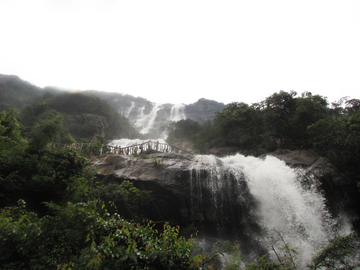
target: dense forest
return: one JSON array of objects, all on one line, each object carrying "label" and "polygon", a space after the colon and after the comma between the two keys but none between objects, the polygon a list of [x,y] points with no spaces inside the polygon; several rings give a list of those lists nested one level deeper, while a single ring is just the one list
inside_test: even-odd
[{"label": "dense forest", "polygon": [[[106,139],[139,136],[126,118],[119,114],[100,98],[76,93],[66,93],[53,91],[39,92],[31,86],[16,86],[17,79],[0,83],[0,90],[10,86],[26,94],[27,98],[22,100],[17,97],[17,93],[1,92],[6,101],[1,103],[0,130],[0,269],[214,269],[216,260],[225,254],[233,254],[233,259],[225,269],[300,269],[295,262],[296,250],[285,244],[277,262],[271,261],[265,255],[258,260],[245,266],[241,262],[236,243],[220,242],[215,245],[212,253],[206,253],[195,246],[193,236],[182,233],[179,227],[166,221],[156,222],[148,220],[145,214],[138,211],[142,204],[151,201],[151,193],[134,187],[131,181],[125,181],[118,185],[101,186],[89,162],[92,157],[99,154],[99,150]],[[168,142],[180,139],[192,142],[199,153],[206,153],[211,147],[230,147],[246,155],[258,156],[276,150],[313,148],[337,165],[341,171],[348,175],[356,185],[359,181],[360,101],[345,98],[336,103],[328,104],[326,98],[306,92],[299,96],[294,92],[279,91],[257,104],[232,103],[217,113],[213,121],[202,124],[189,119],[170,123]],[[356,265],[345,259],[353,256],[356,233],[336,238],[316,254],[308,266],[309,269],[356,269]],[[86,141],[88,146],[79,150],[72,147],[64,148],[61,144]]]}]

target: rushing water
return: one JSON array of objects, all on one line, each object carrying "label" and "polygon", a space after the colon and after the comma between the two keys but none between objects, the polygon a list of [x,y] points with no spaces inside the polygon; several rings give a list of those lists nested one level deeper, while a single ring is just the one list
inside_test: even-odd
[{"label": "rushing water", "polygon": [[171,109],[170,116],[170,121],[178,121],[186,119],[185,112],[184,114],[185,105],[183,104],[174,104]]},{"label": "rushing water", "polygon": [[[305,268],[306,263],[309,263],[314,254],[325,246],[332,239],[337,235],[343,236],[351,232],[351,226],[345,217],[332,217],[325,204],[325,199],[321,191],[319,181],[314,177],[301,169],[293,169],[285,165],[285,163],[274,157],[268,156],[263,159],[252,157],[246,157],[239,154],[222,158],[217,158],[211,155],[197,155],[189,163],[190,179],[188,179],[191,200],[190,217],[199,224],[206,224],[199,230],[214,231],[216,236],[231,239],[238,239],[241,247],[248,257],[253,259],[268,251],[272,260],[276,260],[274,249],[278,251],[286,244],[296,249],[298,262]],[[134,144],[138,141],[117,140],[112,143],[124,146]]]},{"label": "rushing water", "polygon": [[140,133],[144,133],[142,134],[148,133],[153,126],[155,120],[158,112],[161,109],[162,105],[163,104],[158,104],[154,103],[151,112],[147,115],[144,114],[145,106],[140,109],[139,112],[138,120],[137,120],[135,125],[139,128],[140,128]]},{"label": "rushing water", "polygon": [[131,118],[135,126],[136,126],[140,133],[145,134],[157,127],[159,127],[159,122],[164,123],[174,121],[178,121],[186,119],[185,111],[185,104],[175,104],[171,106],[171,108],[167,107],[163,104],[152,103],[152,107],[149,113],[145,113],[146,106],[143,106],[137,109],[137,111],[134,111],[134,115],[132,112],[134,109],[134,101],[132,104],[124,114],[126,117],[130,117],[130,113],[133,114]]},{"label": "rushing water", "polygon": [[132,100],[131,105],[126,111],[124,114],[124,116],[128,118],[134,107],[135,104]]},{"label": "rushing water", "polygon": [[[345,235],[351,232],[351,227],[345,218],[339,219],[333,219],[325,205],[325,199],[319,189],[319,183],[315,178],[301,170],[296,170],[289,167],[283,162],[274,157],[269,156],[264,159],[236,155],[217,159],[213,156],[197,156],[193,168],[195,172],[191,180],[191,189],[194,197],[198,198],[195,204],[200,204],[204,197],[204,190],[210,191],[213,197],[210,203],[217,218],[217,230],[222,230],[221,224],[236,222],[244,224],[238,228],[236,223],[233,229],[227,225],[226,229],[241,230],[243,236],[249,236],[242,248],[251,253],[250,244],[255,244],[254,249],[261,247],[268,251],[272,259],[276,260],[274,249],[280,252],[280,248],[287,244],[298,251],[298,261],[303,267],[310,261],[311,257],[337,235]],[[206,167],[206,181],[201,180],[200,174]],[[209,200],[201,207],[208,207]],[[236,217],[229,217],[232,213]]]}]

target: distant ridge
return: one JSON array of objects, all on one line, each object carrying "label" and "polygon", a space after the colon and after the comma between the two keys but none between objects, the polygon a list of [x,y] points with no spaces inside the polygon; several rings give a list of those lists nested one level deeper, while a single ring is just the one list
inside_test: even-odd
[{"label": "distant ridge", "polygon": [[[123,117],[128,118],[130,123],[139,131],[146,133],[150,133],[154,136],[158,136],[163,133],[167,124],[172,121],[178,121],[182,119],[190,119],[202,123],[214,119],[215,113],[225,108],[225,104],[203,98],[189,105],[181,104],[160,104],[153,102],[141,97],[136,97],[126,94],[96,90],[92,90],[78,91],[49,86],[42,88],[38,87],[27,82],[14,75],[4,75],[0,74],[0,110],[6,110],[11,107],[15,107],[21,109],[28,105],[41,101],[45,101],[55,109],[63,113],[70,114],[74,114],[73,110],[77,107],[76,114],[87,113],[95,113],[104,116],[104,113],[96,112],[96,107],[95,105],[92,112],[89,107],[81,102],[90,103],[89,98],[94,97],[104,101]],[[109,111],[105,109],[106,105],[99,105],[98,108],[104,108],[100,111]],[[72,104],[73,108],[68,108],[64,111],[63,107],[67,107],[67,104]],[[80,94],[88,97],[88,99],[79,97]],[[75,97],[79,102],[72,103]],[[100,104],[100,101],[93,101],[94,104]],[[102,124],[102,131],[107,124]],[[77,123],[74,119],[69,122]]]}]

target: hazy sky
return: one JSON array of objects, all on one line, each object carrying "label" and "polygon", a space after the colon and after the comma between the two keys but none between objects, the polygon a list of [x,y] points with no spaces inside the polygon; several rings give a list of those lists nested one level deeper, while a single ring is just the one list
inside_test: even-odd
[{"label": "hazy sky", "polygon": [[16,74],[21,78],[41,87],[49,85],[83,90],[92,89],[118,92],[143,97],[156,103],[194,103],[201,97],[227,103],[240,100],[249,104],[259,101],[280,90],[301,92],[306,91],[326,96],[333,101],[345,96],[360,98],[360,0],[217,0],[126,0],[0,0],[0,21],[1,29],[0,52],[0,74]]}]

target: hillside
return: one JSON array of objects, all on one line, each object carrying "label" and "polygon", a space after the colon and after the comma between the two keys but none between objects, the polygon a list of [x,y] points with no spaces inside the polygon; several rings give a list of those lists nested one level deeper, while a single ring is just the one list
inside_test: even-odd
[{"label": "hillside", "polygon": [[[126,117],[120,114],[115,110],[105,101],[97,97],[89,95],[85,95],[79,92],[71,92],[51,87],[47,87],[43,89],[35,86],[15,76],[0,75],[0,96],[1,100],[0,107],[1,111],[10,109],[12,106],[20,111],[20,115],[19,120],[25,128],[25,132],[30,129],[37,121],[60,114],[65,128],[64,133],[70,133],[77,141],[85,139],[97,138],[113,139],[123,137],[131,138],[139,135]],[[69,143],[74,141],[72,139],[63,141]]]},{"label": "hillside", "polygon": [[4,75],[0,74],[0,111],[6,110],[10,108],[10,107],[14,107],[20,109],[24,107],[25,105],[30,104],[36,102],[40,98],[43,93],[42,89],[33,85],[28,82],[21,80],[19,77],[10,75]]}]

